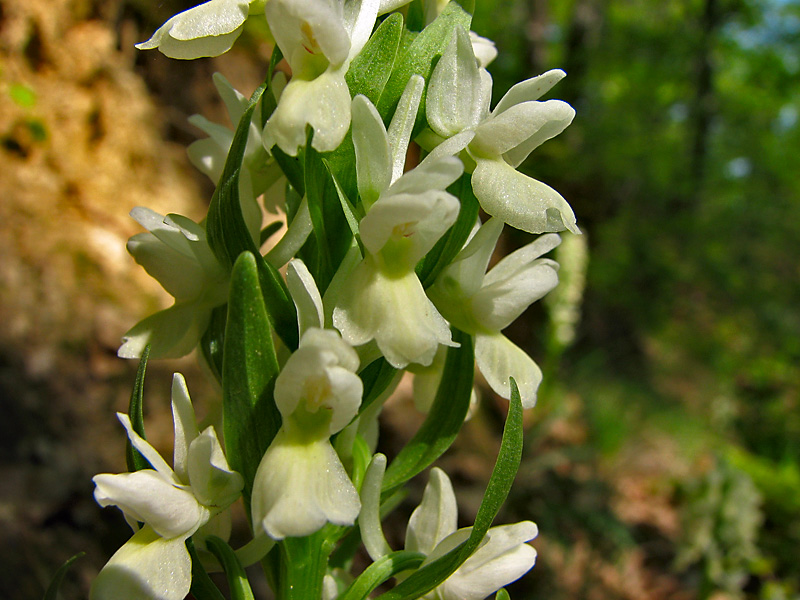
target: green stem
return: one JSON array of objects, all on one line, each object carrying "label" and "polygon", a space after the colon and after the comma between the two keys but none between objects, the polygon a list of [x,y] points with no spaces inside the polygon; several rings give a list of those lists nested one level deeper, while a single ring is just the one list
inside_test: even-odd
[{"label": "green stem", "polygon": [[327,567],[328,559],[333,549],[333,544],[327,539],[328,526],[318,532],[305,538],[286,538],[280,545],[281,551],[282,575],[280,582],[279,600],[320,600],[322,596],[323,582]]}]

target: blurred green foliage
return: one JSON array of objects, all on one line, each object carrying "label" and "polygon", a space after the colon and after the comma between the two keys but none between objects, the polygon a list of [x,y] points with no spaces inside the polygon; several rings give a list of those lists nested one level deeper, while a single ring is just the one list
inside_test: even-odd
[{"label": "blurred green foliage", "polygon": [[[588,428],[585,446],[598,456],[609,456],[655,426],[677,437],[689,465],[702,454],[725,448],[712,470],[698,474],[698,491],[676,495],[686,523],[700,514],[724,516],[730,505],[764,520],[756,532],[739,530],[747,550],[740,558],[724,549],[740,543],[712,527],[706,553],[694,551],[695,564],[704,564],[712,586],[756,598],[797,597],[800,569],[795,558],[800,540],[800,163],[800,3],[796,0],[483,0],[477,4],[473,29],[497,42],[499,57],[490,67],[498,98],[515,81],[561,67],[569,74],[548,96],[571,101],[579,115],[567,132],[536,150],[524,166],[530,174],[557,188],[572,204],[590,245],[581,323],[573,346],[562,355],[558,374],[552,371],[564,348],[543,357],[546,378],[539,407],[545,421],[552,416],[562,387],[583,398],[582,421]],[[528,340],[529,349],[548,348],[547,340]],[[569,501],[550,491],[555,509]],[[548,516],[536,515],[546,536]],[[563,539],[565,523],[552,523]],[[743,529],[746,520],[730,516]],[[726,556],[714,564],[714,551]]]}]

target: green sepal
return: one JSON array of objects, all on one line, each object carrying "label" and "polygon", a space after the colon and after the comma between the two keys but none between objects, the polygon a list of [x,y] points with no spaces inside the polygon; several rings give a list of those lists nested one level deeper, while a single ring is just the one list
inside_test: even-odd
[{"label": "green sepal", "polygon": [[363,369],[359,374],[364,386],[363,398],[359,411],[359,415],[367,408],[384,392],[394,379],[398,370],[390,365],[382,356],[372,362]]},{"label": "green sepal", "polygon": [[227,543],[217,536],[211,535],[206,538],[206,545],[210,551],[214,554],[221,564],[227,579],[231,597],[231,600],[255,600],[247,575],[244,568],[239,561],[233,550]]},{"label": "green sepal", "polygon": [[193,540],[190,537],[186,542],[187,549],[191,557],[192,563],[192,581],[190,591],[192,596],[197,600],[225,600],[225,597],[211,579],[201,562],[197,553]]},{"label": "green sepal", "polygon": [[272,337],[272,331],[260,286],[255,256],[248,252],[242,254],[233,266],[225,336],[222,375],[224,437],[227,457],[232,468],[241,473],[245,481],[244,496],[247,511],[249,515],[249,500],[256,471],[263,455],[281,425],[281,418],[272,396],[274,383],[279,367]]},{"label": "green sepal", "polygon": [[[405,50],[399,53],[395,63],[396,67],[393,71],[376,105],[379,113],[386,123],[393,113],[410,77],[415,74],[421,75],[427,82],[436,63],[449,43],[456,27],[460,26],[469,31],[471,23],[471,15],[462,9],[457,2],[453,1],[448,3],[441,14],[419,34]],[[424,120],[426,93],[425,91],[420,104],[415,132],[420,128]]]},{"label": "green sepal", "polygon": [[66,574],[74,562],[85,555],[85,552],[79,552],[65,561],[59,568],[54,575],[43,597],[43,600],[58,600],[60,587]]},{"label": "green sepal", "polygon": [[200,341],[200,349],[206,364],[218,383],[222,384],[222,371],[224,347],[224,335],[227,319],[227,304],[213,308],[208,326]]},{"label": "green sepal", "polygon": [[224,265],[232,266],[241,253],[250,252],[256,257],[259,277],[270,320],[276,332],[290,349],[296,349],[298,341],[296,310],[284,281],[276,269],[264,260],[250,235],[242,214],[239,196],[239,177],[247,142],[252,115],[267,86],[263,84],[252,95],[237,127],[220,181],[212,198],[206,222],[206,229],[209,244],[219,261]]},{"label": "green sepal", "polygon": [[276,43],[273,47],[266,79],[267,84],[267,88],[261,100],[261,123],[266,123],[269,118],[277,107],[277,100],[272,85],[272,81],[276,66],[283,57],[281,50]]},{"label": "green sepal", "polygon": [[497,592],[495,596],[495,600],[510,600],[510,595],[506,589],[504,588],[500,588]]},{"label": "green sepal", "polygon": [[373,104],[377,104],[389,79],[395,64],[403,30],[403,16],[398,13],[393,13],[384,20],[376,29],[367,43],[357,57],[352,61],[345,77],[348,86],[352,97],[361,94],[367,97]]},{"label": "green sepal", "polygon": [[373,563],[357,577],[345,591],[339,596],[339,600],[365,600],[372,591],[395,575],[406,570],[415,570],[421,565],[425,558],[425,554],[407,551],[397,551],[383,557]]},{"label": "green sepal", "polygon": [[401,485],[428,467],[451,446],[462,425],[469,407],[474,375],[474,350],[471,336],[453,327],[453,341],[461,345],[456,348],[448,348],[442,379],[433,403],[426,419],[415,435],[399,453],[386,470],[383,485],[383,498],[387,497]]},{"label": "green sepal", "polygon": [[483,499],[478,511],[470,536],[466,541],[438,559],[421,568],[391,590],[379,596],[377,600],[411,600],[419,598],[442,583],[477,550],[506,499],[517,472],[522,457],[523,435],[522,422],[523,414],[521,401],[516,382],[511,378],[511,397],[499,453]]},{"label": "green sepal", "polygon": [[456,221],[421,261],[417,265],[416,272],[425,289],[430,287],[444,268],[450,264],[466,242],[477,220],[480,206],[472,190],[471,179],[470,175],[464,174],[448,188],[449,192],[460,199],[461,206]]},{"label": "green sepal", "polygon": [[[129,403],[128,414],[131,420],[133,430],[144,439],[146,439],[144,428],[143,411],[143,396],[145,375],[151,346],[147,344],[142,353],[137,372]],[[153,467],[150,464],[139,451],[134,448],[129,440],[126,441],[126,460],[128,471],[133,472],[143,469],[149,469]]]}]

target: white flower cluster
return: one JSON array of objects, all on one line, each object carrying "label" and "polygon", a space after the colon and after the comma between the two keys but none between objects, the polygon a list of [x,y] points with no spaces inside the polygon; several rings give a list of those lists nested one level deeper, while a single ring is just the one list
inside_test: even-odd
[{"label": "white flower cluster", "polygon": [[[485,67],[497,53],[492,42],[456,26],[435,67],[426,76],[410,75],[392,113],[383,115],[367,96],[351,93],[346,75],[371,37],[378,16],[403,7],[404,0],[211,0],[171,18],[139,49],[158,49],[169,57],[186,59],[218,55],[230,49],[249,17],[264,13],[275,41],[291,71],[291,79],[278,72],[269,83],[277,108],[263,116],[259,105],[250,122],[238,182],[238,202],[253,246],[259,247],[264,209],[282,208],[294,216],[284,237],[265,258],[273,267],[285,267],[285,281],[298,315],[299,347],[279,349],[280,371],[274,382],[274,402],[282,423],[258,465],[248,500],[254,537],[275,540],[312,535],[326,525],[353,526],[362,510],[363,490],[332,436],[370,438],[381,401],[360,414],[364,387],[359,370],[381,356],[395,369],[421,372],[437,385],[441,377],[443,348],[456,347],[451,327],[473,337],[476,365],[495,394],[511,399],[513,376],[525,408],[533,407],[542,374],[532,359],[501,332],[558,283],[558,264],[544,256],[559,244],[558,230],[578,231],[572,209],[554,189],[516,170],[536,147],[565,130],[575,111],[563,101],[538,99],[565,75],[557,69],[517,84],[490,110],[492,79]],[[245,485],[241,476],[230,469],[212,427],[199,434],[183,379],[176,375],[172,399],[175,418],[175,456],[173,469],[134,431],[126,414],[120,416],[131,442],[153,468],[119,475],[97,475],[95,496],[100,504],[119,506],[136,531],[132,538],[111,560],[94,583],[92,598],[184,598],[191,584],[191,562],[184,543],[236,500]],[[131,215],[149,231],[131,238],[128,251],[175,299],[175,305],[142,321],[126,333],[118,355],[137,359],[149,344],[153,358],[184,356],[198,346],[216,308],[227,303],[231,274],[211,245],[204,226],[177,215],[161,216],[139,207]],[[281,163],[310,151],[333,153],[349,145],[355,177],[351,199],[333,178],[352,229],[349,249],[323,288],[298,254],[314,229],[308,198],[286,183]],[[537,535],[536,525],[526,522],[491,529],[478,551],[428,597],[447,600],[482,599],[531,569],[537,553],[526,543]],[[456,497],[445,473],[434,468],[423,499],[407,527],[406,550],[427,555],[426,565],[466,539],[470,530],[456,530]],[[464,180],[489,218],[465,224],[463,244],[424,286],[419,274],[420,262],[443,241],[460,216],[463,201],[453,189]],[[188,148],[192,163],[216,182],[221,179],[235,132],[195,115],[190,121],[209,135]],[[504,224],[541,236],[488,268]],[[219,74],[213,79],[235,126],[249,102]],[[424,0],[424,21],[434,23],[448,2]],[[412,140],[424,151],[420,164],[406,164]]]}]

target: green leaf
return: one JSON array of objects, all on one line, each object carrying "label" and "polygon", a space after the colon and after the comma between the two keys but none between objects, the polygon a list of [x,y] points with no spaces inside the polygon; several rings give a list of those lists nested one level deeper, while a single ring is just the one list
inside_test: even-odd
[{"label": "green leaf", "polygon": [[216,379],[218,383],[222,383],[222,372],[224,341],[224,335],[227,319],[227,305],[222,305],[212,309],[210,321],[208,326],[200,341],[200,350],[210,370]]},{"label": "green leaf", "polygon": [[260,245],[263,245],[269,238],[280,230],[284,225],[283,220],[279,220],[271,223],[266,226],[261,230],[260,239]]},{"label": "green leaf", "polygon": [[359,210],[354,206],[345,192],[339,183],[328,162],[324,161],[332,179],[338,196],[340,201],[341,207],[349,228],[358,245],[363,257],[365,252],[359,233],[359,223],[361,218],[363,218],[363,210]]},{"label": "green leaf", "polygon": [[393,13],[380,24],[362,50],[351,64],[345,78],[352,97],[361,94],[369,98],[373,104],[377,104],[393,70],[397,55],[403,30],[403,16],[398,13]]},{"label": "green leaf", "polygon": [[[452,1],[448,3],[443,12],[414,39],[404,52],[398,54],[395,67],[376,105],[384,122],[388,122],[410,77],[415,74],[421,75],[427,82],[438,58],[442,55],[451,38],[456,27],[460,26],[469,31],[471,23],[471,15],[463,10],[456,2]],[[425,93],[421,102],[417,119],[417,127],[424,121],[425,109]]]},{"label": "green leaf", "polygon": [[225,334],[222,374],[224,436],[228,460],[233,468],[241,473],[245,481],[245,501],[248,506],[255,473],[263,455],[281,425],[280,415],[272,397],[272,390],[279,367],[272,339],[272,333],[259,281],[255,257],[250,253],[242,253],[233,268]]},{"label": "green leaf", "polygon": [[197,600],[225,600],[224,596],[211,579],[201,562],[197,554],[193,540],[189,538],[186,543],[192,562],[192,572],[191,595]]},{"label": "green leaf", "polygon": [[[150,346],[148,343],[145,347],[142,353],[130,399],[128,412],[134,431],[140,435],[143,439],[146,439],[144,428],[143,411],[143,394],[146,369],[150,351]],[[126,444],[126,460],[128,471],[133,472],[143,469],[147,469],[152,468],[149,462],[134,448],[129,439]]]},{"label": "green leaf", "polygon": [[237,127],[220,181],[211,200],[206,225],[209,245],[222,264],[232,266],[241,253],[250,252],[256,257],[260,282],[272,326],[287,346],[294,350],[298,345],[296,311],[284,281],[278,272],[264,260],[250,235],[242,213],[239,195],[239,175],[247,143],[251,119],[256,106],[266,88],[264,84],[253,93],[247,108],[244,112]]},{"label": "green leaf", "polygon": [[474,358],[473,341],[470,335],[453,328],[453,341],[458,342],[461,347],[448,349],[442,380],[426,420],[412,439],[400,452],[388,467],[385,475],[383,487],[383,497],[385,498],[406,481],[418,474],[430,465],[450,447],[464,422],[469,406],[474,374]]},{"label": "green leaf", "polygon": [[419,278],[425,288],[430,287],[444,268],[450,264],[466,242],[478,216],[480,206],[472,190],[471,179],[470,175],[464,173],[458,180],[449,187],[448,191],[460,199],[461,204],[457,220],[417,266],[416,270]]},{"label": "green leaf", "polygon": [[69,559],[62,564],[53,577],[43,597],[43,600],[57,600],[59,589],[67,572],[73,563],[78,559],[84,556],[86,552],[81,552],[69,558]]},{"label": "green leaf", "polygon": [[517,472],[522,456],[523,437],[522,420],[523,412],[519,392],[515,381],[511,378],[511,398],[499,454],[485,494],[477,514],[470,536],[465,542],[443,556],[421,568],[390,591],[379,596],[377,600],[412,600],[422,596],[446,580],[480,545],[507,496]]},{"label": "green leaf", "polygon": [[304,186],[314,233],[303,248],[303,257],[318,286],[320,293],[324,294],[335,272],[349,248],[352,236],[341,202],[330,172],[321,155],[311,145],[310,134],[304,153]]},{"label": "green leaf", "polygon": [[232,600],[254,600],[254,596],[245,571],[235,554],[233,550],[227,543],[217,536],[211,535],[206,538],[206,545],[210,551],[214,554],[221,564],[225,573],[227,579]]},{"label": "green leaf", "polygon": [[348,588],[339,596],[339,600],[365,600],[372,591],[395,575],[403,571],[417,569],[425,559],[425,555],[420,553],[405,551],[398,551],[387,555],[374,562],[354,580]]},{"label": "green leaf", "polygon": [[375,360],[362,370],[359,374],[364,386],[363,398],[359,411],[359,415],[368,407],[383,393],[393,380],[398,370],[390,365],[383,357]]},{"label": "green leaf", "polygon": [[269,118],[277,107],[277,100],[272,85],[273,76],[277,65],[283,57],[281,50],[277,45],[274,45],[271,56],[266,79],[267,84],[267,88],[261,100],[261,123],[266,123]]}]

